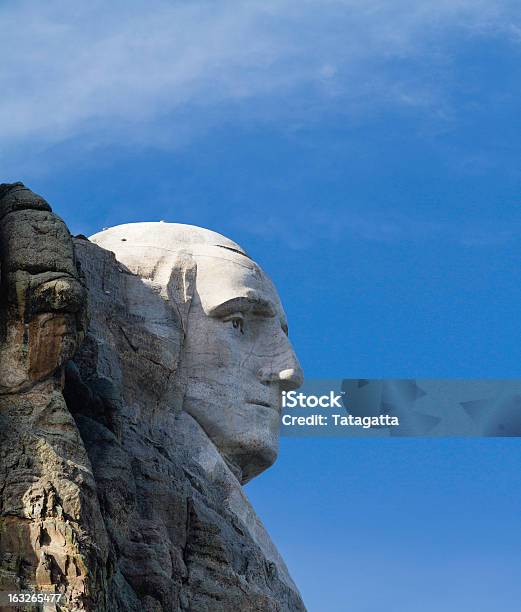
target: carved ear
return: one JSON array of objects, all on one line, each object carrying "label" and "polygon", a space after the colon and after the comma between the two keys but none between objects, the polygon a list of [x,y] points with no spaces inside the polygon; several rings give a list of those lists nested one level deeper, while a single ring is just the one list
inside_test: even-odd
[{"label": "carved ear", "polygon": [[197,265],[195,260],[189,252],[181,251],[176,256],[174,261],[168,261],[166,272],[170,275],[166,284],[167,299],[177,308],[181,320],[184,333],[186,334],[188,315],[194,294],[197,270]]}]

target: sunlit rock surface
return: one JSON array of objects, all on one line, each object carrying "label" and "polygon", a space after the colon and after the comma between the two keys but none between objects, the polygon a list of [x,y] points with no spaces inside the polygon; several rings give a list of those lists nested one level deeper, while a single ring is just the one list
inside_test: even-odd
[{"label": "sunlit rock surface", "polygon": [[[248,341],[234,321],[208,315],[211,279],[220,274],[232,278],[215,260],[207,269],[188,247],[168,242],[173,253],[161,258],[150,256],[133,261],[95,236],[93,242],[80,237],[72,241],[65,226],[43,200],[20,185],[1,187],[2,243],[2,308],[0,390],[0,590],[54,590],[65,593],[65,610],[301,611],[305,609],[284,563],[240,486],[267,467],[276,459],[278,436],[273,425],[278,419],[270,404],[274,388],[299,386],[302,374],[284,332],[285,320],[274,289],[257,265],[248,260],[249,273],[269,296],[276,311],[259,331],[270,349],[259,354],[270,357],[256,384],[251,376],[263,368],[259,361],[244,362],[239,343]],[[231,391],[242,399],[229,420],[225,412],[230,361],[221,359],[208,364],[225,376],[213,395],[202,380],[206,396],[199,397],[196,346],[202,347],[201,356],[216,349],[211,329],[222,335],[218,346],[228,343],[228,357],[245,363]],[[197,400],[213,398],[206,407],[221,410],[207,417]],[[245,256],[229,250],[228,265]],[[255,390],[254,397],[238,393],[236,389]],[[241,429],[241,422],[251,415],[250,427]],[[265,406],[247,403],[259,396]],[[240,287],[249,292],[248,278]],[[192,399],[187,411],[187,388]]]}]

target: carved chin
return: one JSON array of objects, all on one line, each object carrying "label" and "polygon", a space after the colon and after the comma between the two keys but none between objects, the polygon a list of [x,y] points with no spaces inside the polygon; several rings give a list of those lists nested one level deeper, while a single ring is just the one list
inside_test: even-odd
[{"label": "carved chin", "polygon": [[279,413],[272,408],[257,405],[253,411],[251,404],[229,403],[228,410],[223,410],[220,405],[190,396],[185,396],[184,408],[198,423],[226,461],[228,465],[242,483],[247,482],[271,466],[277,458],[279,447]]},{"label": "carved chin", "polygon": [[231,445],[221,451],[230,467],[237,475],[242,484],[245,484],[258,475],[273,465],[277,458],[278,454],[278,439],[271,439],[251,437],[244,439],[240,442],[236,441]]}]

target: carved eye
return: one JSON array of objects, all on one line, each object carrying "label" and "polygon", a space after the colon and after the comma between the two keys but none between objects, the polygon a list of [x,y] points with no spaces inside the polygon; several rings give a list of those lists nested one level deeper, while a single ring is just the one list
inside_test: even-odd
[{"label": "carved eye", "polygon": [[231,322],[234,329],[240,331],[240,333],[244,334],[244,325],[245,327],[244,316],[240,312],[236,312],[227,316],[222,319],[226,323]]},{"label": "carved eye", "polygon": [[234,316],[229,319],[232,323],[233,328],[239,330],[241,334],[244,334],[244,319],[242,316],[238,315],[239,316]]}]

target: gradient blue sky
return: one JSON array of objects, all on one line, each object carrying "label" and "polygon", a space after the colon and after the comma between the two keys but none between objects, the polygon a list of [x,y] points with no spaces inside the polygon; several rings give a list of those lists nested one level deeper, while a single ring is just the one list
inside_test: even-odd
[{"label": "gradient blue sky", "polygon": [[[494,0],[313,0],[121,2],[11,1],[0,1],[0,164],[2,181],[21,180],[46,197],[75,233],[89,233],[123,222],[164,219],[210,227],[243,245],[273,277],[287,310],[291,337],[308,377],[520,377],[521,234],[521,8],[518,3]],[[284,439],[278,465],[246,488],[284,555],[311,612],[508,612],[520,609],[521,449],[518,441],[341,440]]]}]

